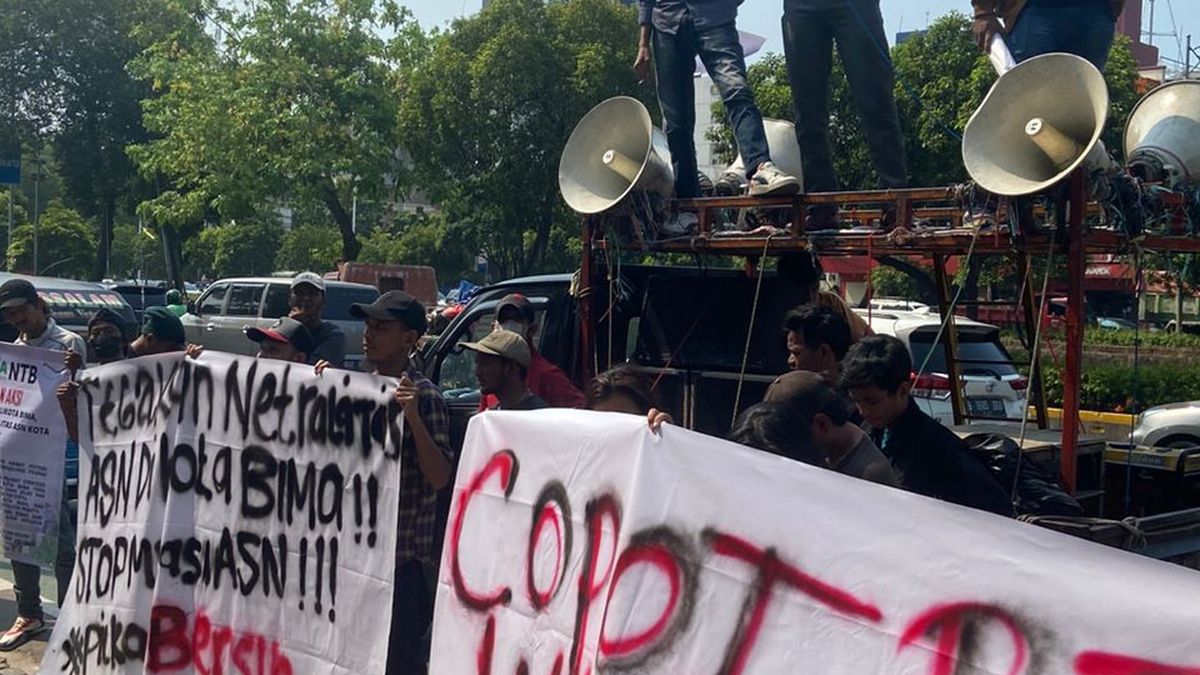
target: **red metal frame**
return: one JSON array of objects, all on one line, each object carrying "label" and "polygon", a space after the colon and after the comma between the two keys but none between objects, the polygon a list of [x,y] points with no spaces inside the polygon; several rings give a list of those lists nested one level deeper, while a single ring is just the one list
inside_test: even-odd
[{"label": "red metal frame", "polygon": [[[963,227],[959,190],[954,187],[826,193],[781,197],[750,197],[706,198],[676,201],[675,208],[697,212],[700,232],[691,238],[640,242],[642,252],[756,256],[773,255],[810,248],[828,255],[966,255],[969,250],[982,255],[1041,254],[1061,250],[1052,232],[1040,230],[1018,238],[1000,230],[980,236]],[[1099,213],[1099,207],[1087,201],[1086,176],[1081,169],[1070,178],[1067,242],[1069,284],[1067,318],[1067,351],[1063,382],[1064,413],[1061,472],[1068,487],[1074,493],[1076,482],[1083,330],[1084,326],[1083,283],[1087,255],[1128,252],[1131,242],[1117,231],[1098,229],[1084,233],[1085,217]],[[955,229],[922,231],[896,230],[889,234],[846,231],[815,233],[804,232],[803,218],[807,205],[838,204],[844,219],[862,221],[879,217],[885,207],[899,214],[951,222]],[[784,233],[723,236],[712,234],[713,221],[720,209],[786,209],[791,208],[789,225]],[[581,270],[581,344],[584,375],[591,377],[594,342],[591,252],[607,248],[609,242],[595,237],[595,223],[585,217],[583,237],[584,252]],[[1149,235],[1140,240],[1140,248],[1149,251],[1200,252],[1200,237]],[[1034,220],[1045,218],[1044,210],[1035,209]],[[911,222],[904,216],[898,222]]]}]

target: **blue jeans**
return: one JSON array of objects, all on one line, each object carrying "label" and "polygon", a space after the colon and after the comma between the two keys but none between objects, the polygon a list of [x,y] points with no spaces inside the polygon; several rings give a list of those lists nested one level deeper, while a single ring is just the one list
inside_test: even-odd
[{"label": "blue jeans", "polygon": [[1018,17],[1007,38],[1010,50],[1018,63],[1039,55],[1056,52],[1070,53],[1085,58],[1103,72],[1115,32],[1115,21],[1108,3],[1102,0],[1066,6],[1042,6],[1035,0],[1031,0]]},{"label": "blue jeans", "polygon": [[658,96],[676,179],[676,197],[693,198],[699,196],[694,131],[696,118],[694,80],[693,75],[695,58],[699,56],[720,93],[748,175],[753,173],[761,163],[770,159],[762,118],[747,80],[747,71],[742,48],[734,22],[697,31],[690,20],[685,20],[674,35],[654,29],[652,43]]},{"label": "blue jeans", "polygon": [[807,0],[784,0],[784,13],[781,20],[784,48],[796,119],[796,132],[802,159],[806,192],[836,191],[839,186],[835,171],[829,137],[829,96],[834,43],[841,59],[880,187],[897,188],[907,187],[907,171],[904,140],[894,99],[894,75],[878,0],[841,0],[822,2]]}]

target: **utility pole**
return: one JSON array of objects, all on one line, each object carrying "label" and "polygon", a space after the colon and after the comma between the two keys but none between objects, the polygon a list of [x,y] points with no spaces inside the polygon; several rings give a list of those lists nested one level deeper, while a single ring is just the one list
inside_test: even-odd
[{"label": "utility pole", "polygon": [[8,203],[8,223],[6,245],[4,251],[4,255],[5,269],[9,271],[8,259],[9,251],[11,247],[11,243],[12,231],[14,223],[14,212],[15,190],[15,185],[9,185],[10,189]]},{"label": "utility pole", "polygon": [[1186,46],[1183,79],[1190,79],[1190,64],[1192,53],[1192,35],[1188,34],[1186,37]]}]

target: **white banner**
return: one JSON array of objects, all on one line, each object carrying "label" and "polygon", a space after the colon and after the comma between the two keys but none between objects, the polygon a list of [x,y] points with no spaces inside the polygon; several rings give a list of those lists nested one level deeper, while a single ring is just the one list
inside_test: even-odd
[{"label": "white banner", "polygon": [[1177,675],[1200,673],[1200,639],[1195,635],[1200,576],[1194,571],[1093,544],[1033,526],[810,467],[670,426],[656,437],[640,418],[613,413],[547,410],[528,413],[488,412],[472,420],[458,474],[438,587],[431,672],[440,675],[575,675],[597,673],[725,674],[818,673]]},{"label": "white banner", "polygon": [[53,568],[56,552],[60,502],[62,494],[67,435],[62,413],[56,397],[56,387],[67,378],[63,352],[0,343],[0,553],[6,558]]},{"label": "white banner", "polygon": [[179,673],[260,675],[384,673],[394,568],[402,413],[392,397],[395,381],[332,369],[317,377],[310,366],[206,352],[198,360],[176,355],[146,358],[91,369],[81,374],[80,409],[81,468],[76,566],[67,604],[56,625],[42,665],[42,673]]}]

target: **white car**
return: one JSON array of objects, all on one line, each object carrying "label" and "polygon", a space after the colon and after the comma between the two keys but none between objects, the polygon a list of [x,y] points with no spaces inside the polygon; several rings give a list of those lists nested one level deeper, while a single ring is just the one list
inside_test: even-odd
[{"label": "white car", "polygon": [[1148,408],[1138,416],[1132,439],[1135,445],[1176,448],[1190,448],[1200,446],[1200,401],[1192,401],[1160,405]]},{"label": "white car", "polygon": [[[958,364],[963,383],[966,411],[971,421],[981,419],[1019,421],[1025,408],[1028,380],[1020,374],[1000,341],[998,327],[956,316],[958,347]],[[854,309],[859,315],[868,320],[873,331],[877,334],[894,336],[904,342],[912,355],[915,380],[912,395],[923,411],[947,426],[955,424],[951,396],[951,382],[948,376],[944,347],[935,343],[941,326],[941,315],[927,311],[871,311]]]}]

